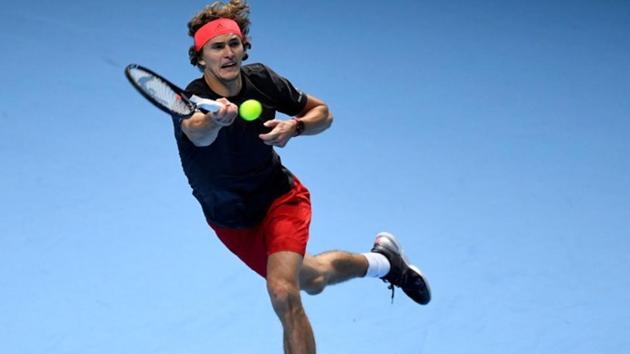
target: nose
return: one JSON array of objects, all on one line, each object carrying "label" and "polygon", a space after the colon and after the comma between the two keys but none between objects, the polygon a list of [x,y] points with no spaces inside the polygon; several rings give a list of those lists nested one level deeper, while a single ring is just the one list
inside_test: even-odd
[{"label": "nose", "polygon": [[233,58],[234,54],[235,53],[233,48],[230,47],[232,46],[226,45],[224,48],[224,57],[229,58]]}]

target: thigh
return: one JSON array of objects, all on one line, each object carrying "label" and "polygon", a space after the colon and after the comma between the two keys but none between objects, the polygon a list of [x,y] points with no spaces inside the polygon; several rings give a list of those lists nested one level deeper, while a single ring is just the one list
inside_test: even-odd
[{"label": "thigh", "polygon": [[281,251],[269,255],[267,259],[267,282],[287,282],[297,286],[299,283],[299,277],[303,262],[304,257],[301,254],[290,251]]}]

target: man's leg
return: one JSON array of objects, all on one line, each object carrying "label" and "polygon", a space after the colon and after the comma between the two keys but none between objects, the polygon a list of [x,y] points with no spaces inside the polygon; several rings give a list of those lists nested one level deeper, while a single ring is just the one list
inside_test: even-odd
[{"label": "man's leg", "polygon": [[330,251],[314,256],[305,255],[300,275],[300,285],[301,289],[312,295],[321,293],[327,285],[331,285],[355,278],[365,276],[368,268],[368,260],[364,255],[340,251]]},{"label": "man's leg", "polygon": [[367,276],[380,278],[390,283],[393,297],[393,286],[401,288],[408,296],[419,304],[426,305],[431,300],[431,294],[428,282],[420,270],[414,265],[409,263],[404,255],[399,243],[394,236],[385,232],[378,234],[371,252],[360,254],[337,251],[326,252],[316,256],[305,256],[300,274],[300,285],[301,289],[312,295],[321,293],[327,285],[331,285],[354,278]]},{"label": "man's leg", "polygon": [[314,338],[312,328],[303,308],[300,296],[299,275],[303,261],[303,257],[297,253],[284,251],[275,253],[269,256],[267,263],[267,287],[273,308],[282,323],[283,328],[285,353],[298,354],[314,354],[316,351]]}]

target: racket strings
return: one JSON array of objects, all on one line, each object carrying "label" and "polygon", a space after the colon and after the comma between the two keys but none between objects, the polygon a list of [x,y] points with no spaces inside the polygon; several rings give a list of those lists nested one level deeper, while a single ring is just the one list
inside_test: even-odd
[{"label": "racket strings", "polygon": [[159,78],[149,73],[138,69],[130,70],[131,77],[145,93],[153,98],[157,103],[178,114],[185,115],[192,113],[191,107],[166,83]]}]

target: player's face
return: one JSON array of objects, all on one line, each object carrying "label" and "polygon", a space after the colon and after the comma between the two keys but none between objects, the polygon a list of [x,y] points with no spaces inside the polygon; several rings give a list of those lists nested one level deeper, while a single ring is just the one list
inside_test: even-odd
[{"label": "player's face", "polygon": [[240,38],[234,34],[225,34],[213,38],[206,43],[203,48],[200,62],[204,67],[204,73],[221,81],[229,82],[239,78],[241,62],[244,55],[244,49]]}]

